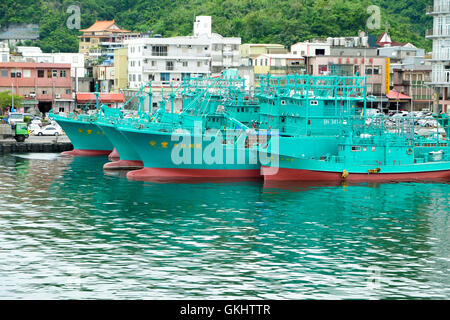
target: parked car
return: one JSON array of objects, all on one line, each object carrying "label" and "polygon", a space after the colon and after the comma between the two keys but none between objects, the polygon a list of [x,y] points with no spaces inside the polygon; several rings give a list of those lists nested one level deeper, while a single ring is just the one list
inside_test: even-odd
[{"label": "parked car", "polygon": [[399,118],[406,117],[410,114],[406,111],[399,111],[399,112],[394,114],[392,117],[395,118]]},{"label": "parked car", "polygon": [[436,119],[435,119],[432,117],[426,117],[417,121],[418,125],[420,125],[422,127],[426,127],[430,128],[432,127],[436,127],[437,123]]},{"label": "parked car", "polygon": [[55,136],[62,135],[62,131],[61,129],[54,126],[46,126],[45,128],[41,128],[35,131],[34,132],[35,135],[42,136]]},{"label": "parked car", "polygon": [[35,119],[31,121],[30,124],[31,125],[35,125],[36,127],[36,125],[40,127],[42,127],[42,121],[37,119]]}]

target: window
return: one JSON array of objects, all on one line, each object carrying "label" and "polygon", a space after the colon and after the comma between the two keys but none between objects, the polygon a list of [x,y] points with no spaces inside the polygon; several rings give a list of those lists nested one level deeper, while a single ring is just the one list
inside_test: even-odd
[{"label": "window", "polygon": [[59,111],[60,113],[64,113],[65,112],[65,108],[63,107],[59,107]]},{"label": "window", "polygon": [[142,76],[140,73],[138,76],[138,81],[141,82],[142,80]]},{"label": "window", "polygon": [[37,75],[38,73],[38,78],[44,78],[44,74],[45,76],[44,70],[38,70]]},{"label": "window", "polygon": [[166,61],[166,70],[170,70],[168,71],[174,70],[174,66],[173,61]]},{"label": "window", "polygon": [[354,152],[360,152],[361,151],[361,147],[359,146],[352,146],[351,151]]},{"label": "window", "polygon": [[156,61],[152,61],[151,63],[152,67],[155,67],[156,65]]},{"label": "window", "polygon": [[188,61],[183,61],[182,64],[183,67],[188,67]]},{"label": "window", "polygon": [[58,70],[52,70],[52,77],[55,78],[56,78],[58,74]]},{"label": "window", "polygon": [[325,49],[316,49],[315,52],[316,56],[324,56],[325,54]]},{"label": "window", "polygon": [[366,75],[372,75],[372,68],[370,67],[366,67]]},{"label": "window", "polygon": [[148,76],[148,80],[150,81],[154,81],[154,75],[150,74]]},{"label": "window", "polygon": [[52,76],[52,70],[47,70],[47,78],[51,78]]},{"label": "window", "polygon": [[373,69],[373,74],[375,75],[379,75],[380,73],[380,68],[381,70],[380,66],[374,66]]},{"label": "window", "polygon": [[8,77],[8,73],[9,75],[8,70],[8,69],[1,69],[1,77]]},{"label": "window", "polygon": [[44,90],[42,92],[43,95],[47,94],[47,92],[48,91]]},{"label": "window", "polygon": [[136,76],[137,75],[133,74],[133,81],[136,81]]},{"label": "window", "polygon": [[191,76],[191,74],[189,73],[182,73],[181,78],[183,79],[192,77]]},{"label": "window", "polygon": [[152,46],[152,56],[167,56],[167,46]]},{"label": "window", "polygon": [[71,89],[66,89],[66,94],[71,94]]},{"label": "window", "polygon": [[30,78],[31,76],[31,70],[23,70],[23,77],[26,78]]},{"label": "window", "polygon": [[160,76],[160,81],[165,82],[171,81],[170,80],[170,73],[161,73]]},{"label": "window", "polygon": [[8,59],[8,55],[6,54],[2,54],[2,62],[7,62]]},{"label": "window", "polygon": [[381,84],[373,84],[373,91],[372,93],[376,95],[378,95],[382,93],[381,91],[382,87]]},{"label": "window", "polygon": [[60,70],[60,77],[62,78],[66,78],[66,70]]}]

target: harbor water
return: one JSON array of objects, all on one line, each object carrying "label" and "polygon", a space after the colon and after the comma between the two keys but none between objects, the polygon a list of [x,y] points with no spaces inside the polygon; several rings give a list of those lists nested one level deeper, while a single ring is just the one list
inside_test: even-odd
[{"label": "harbor water", "polygon": [[450,299],[450,183],[409,183],[338,185],[269,185],[259,181],[220,183],[156,183],[129,181],[120,173],[105,173],[102,168],[107,157],[81,158],[63,157],[56,154],[0,155],[0,299],[323,299],[407,299]]}]

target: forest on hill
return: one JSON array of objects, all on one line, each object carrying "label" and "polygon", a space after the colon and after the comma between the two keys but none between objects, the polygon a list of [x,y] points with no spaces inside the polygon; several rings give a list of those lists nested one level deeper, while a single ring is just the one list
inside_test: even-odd
[{"label": "forest on hill", "polygon": [[[319,37],[356,36],[360,30],[365,30],[371,34],[379,35],[388,28],[393,41],[410,42],[431,51],[431,41],[425,39],[425,30],[432,27],[432,19],[425,14],[426,6],[432,4],[433,0],[405,0],[401,1],[383,0],[77,0],[1,0],[0,5],[0,26],[7,26],[13,23],[39,23],[40,40],[35,43],[29,42],[25,45],[38,45],[46,52],[77,52],[79,31],[68,29],[66,22],[73,12],[66,13],[69,6],[78,5],[81,13],[81,28],[87,28],[97,20],[115,20],[121,28],[141,32],[151,32],[165,36],[191,35],[194,18],[198,15],[211,15],[213,23],[213,31],[224,36],[238,36],[242,38],[242,43],[279,43],[289,46],[293,43]],[[367,21],[370,16],[366,9],[374,4],[381,9],[381,22],[378,29],[367,30]]]}]

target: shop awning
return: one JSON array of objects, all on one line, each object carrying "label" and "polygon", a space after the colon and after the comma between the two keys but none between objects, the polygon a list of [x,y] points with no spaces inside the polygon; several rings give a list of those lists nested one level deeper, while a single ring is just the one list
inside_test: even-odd
[{"label": "shop awning", "polygon": [[391,100],[410,100],[413,99],[409,96],[393,90],[387,94],[387,98]]},{"label": "shop awning", "polygon": [[[123,103],[124,101],[124,95],[121,93],[115,94],[117,93],[100,93],[99,95],[99,99],[100,103]],[[76,96],[76,102],[79,103],[91,103],[95,104],[96,102],[96,95],[93,93],[77,93]]]}]

